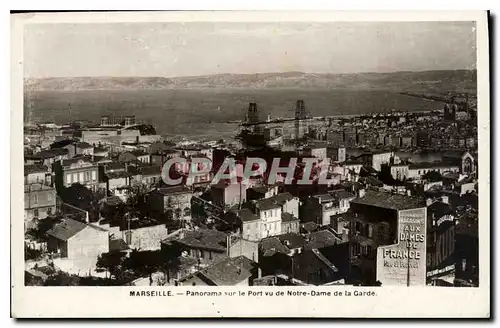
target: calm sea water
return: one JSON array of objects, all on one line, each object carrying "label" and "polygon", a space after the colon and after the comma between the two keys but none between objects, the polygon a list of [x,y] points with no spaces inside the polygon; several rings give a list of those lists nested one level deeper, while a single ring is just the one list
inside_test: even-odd
[{"label": "calm sea water", "polygon": [[135,115],[139,119],[154,125],[158,133],[169,136],[203,137],[212,139],[234,135],[238,129],[237,124],[227,124],[227,121],[242,120],[247,106],[249,102],[257,102],[263,120],[269,115],[273,118],[280,117],[292,117],[295,100],[303,99],[309,111],[314,116],[340,115],[379,112],[394,110],[415,111],[441,109],[443,104],[422,99],[381,91],[309,90],[281,90],[204,89],[200,90],[162,90],[53,92],[43,91],[26,93],[24,110],[25,120],[30,119],[37,122],[51,121],[60,124],[75,120],[83,120],[98,121],[101,115]]}]

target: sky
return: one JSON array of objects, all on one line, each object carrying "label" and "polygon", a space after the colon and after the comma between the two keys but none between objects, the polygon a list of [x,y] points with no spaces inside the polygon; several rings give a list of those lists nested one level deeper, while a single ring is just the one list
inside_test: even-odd
[{"label": "sky", "polygon": [[26,78],[101,76],[160,76],[164,77],[191,76],[230,73],[256,73],[298,71],[313,73],[346,73],[470,69],[475,68],[476,58],[476,38],[474,22],[390,22],[292,23],[181,23],[168,23],[30,24],[26,26],[24,37],[24,74]]}]

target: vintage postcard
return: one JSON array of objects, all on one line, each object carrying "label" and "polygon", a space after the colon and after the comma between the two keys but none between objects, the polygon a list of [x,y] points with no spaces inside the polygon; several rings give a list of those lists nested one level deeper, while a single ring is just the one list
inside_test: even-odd
[{"label": "vintage postcard", "polygon": [[38,13],[11,15],[12,144],[11,148],[12,316],[17,318],[108,317],[218,318],[222,317],[425,318],[488,318],[490,314],[490,128],[488,13],[479,11],[390,12],[201,12],[136,12]]}]

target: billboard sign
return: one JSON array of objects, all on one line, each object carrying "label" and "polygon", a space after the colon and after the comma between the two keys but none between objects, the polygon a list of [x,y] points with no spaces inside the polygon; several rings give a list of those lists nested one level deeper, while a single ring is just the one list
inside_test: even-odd
[{"label": "billboard sign", "polygon": [[419,209],[403,210],[398,211],[398,243],[392,245],[382,246],[377,249],[377,280],[384,285],[405,285],[409,286],[422,285],[426,285],[426,225],[427,217],[426,208],[417,208]]}]

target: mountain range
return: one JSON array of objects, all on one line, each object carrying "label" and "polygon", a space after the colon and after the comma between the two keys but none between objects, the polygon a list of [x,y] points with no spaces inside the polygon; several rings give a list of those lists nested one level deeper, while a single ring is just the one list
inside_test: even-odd
[{"label": "mountain range", "polygon": [[195,89],[218,88],[290,89],[362,89],[383,90],[413,92],[454,91],[475,93],[477,74],[476,70],[441,70],[439,71],[424,71],[416,72],[406,71],[387,73],[323,74],[296,72],[245,74],[225,74],[179,77],[168,78],[163,77],[62,77],[37,79],[29,78],[24,81],[25,91],[69,91],[92,90],[136,90],[159,89]]}]

